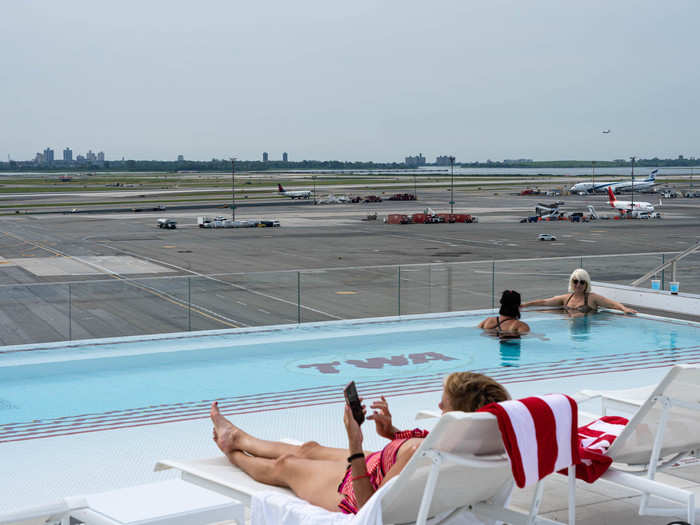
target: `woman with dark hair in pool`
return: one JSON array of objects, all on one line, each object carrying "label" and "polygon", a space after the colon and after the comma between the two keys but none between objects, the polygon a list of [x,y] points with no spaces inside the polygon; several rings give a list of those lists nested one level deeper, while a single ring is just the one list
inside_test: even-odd
[{"label": "woman with dark hair in pool", "polygon": [[596,312],[599,307],[602,307],[619,310],[626,314],[636,314],[636,310],[629,308],[618,302],[607,298],[601,295],[591,292],[591,282],[589,274],[586,270],[580,268],[573,271],[570,277],[568,289],[569,293],[556,296],[546,299],[535,300],[524,303],[522,307],[537,306],[562,306],[569,314],[579,315]]},{"label": "woman with dark hair in pool", "polygon": [[521,297],[519,293],[513,290],[505,290],[502,294],[500,301],[499,315],[495,317],[490,317],[481,322],[477,327],[487,330],[495,330],[497,335],[506,334],[510,334],[514,335],[527,333],[530,329],[526,323],[520,320],[520,313]]},{"label": "woman with dark hair in pool", "polygon": [[[348,448],[329,448],[314,442],[307,442],[300,446],[258,439],[235,426],[222,415],[216,402],[211,407],[214,441],[232,464],[240,468],[257,481],[272,485],[288,487],[300,498],[328,510],[355,514],[383,484],[400,473],[429,432],[419,429],[399,431],[393,424],[385,397],[371,404],[373,412],[368,418],[374,420],[377,433],[391,441],[379,452],[364,451],[362,430],[352,415],[349,405],[345,406],[344,419],[348,440]],[[510,396],[503,386],[488,376],[467,372],[454,372],[444,380],[442,398],[438,406],[443,412],[454,411],[472,412],[490,403],[508,400]]]}]

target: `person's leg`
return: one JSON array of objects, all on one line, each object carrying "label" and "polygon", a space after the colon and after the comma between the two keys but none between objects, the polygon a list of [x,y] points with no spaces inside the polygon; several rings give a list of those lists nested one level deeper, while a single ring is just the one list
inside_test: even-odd
[{"label": "person's leg", "polygon": [[240,451],[234,451],[226,454],[230,461],[256,480],[262,483],[290,488],[300,498],[330,511],[339,511],[338,505],[344,497],[336,491],[345,472],[346,463],[342,461],[330,461],[309,459],[291,455],[283,455],[276,459],[260,458],[248,455]]},{"label": "person's leg", "polygon": [[211,407],[210,416],[214,425],[214,440],[224,454],[238,450],[242,450],[256,457],[274,459],[284,455],[293,455],[310,459],[345,461],[348,454],[348,450],[323,446],[315,442],[308,442],[301,445],[296,445],[259,439],[247,433],[234,425],[220,413],[217,402],[213,402]]}]

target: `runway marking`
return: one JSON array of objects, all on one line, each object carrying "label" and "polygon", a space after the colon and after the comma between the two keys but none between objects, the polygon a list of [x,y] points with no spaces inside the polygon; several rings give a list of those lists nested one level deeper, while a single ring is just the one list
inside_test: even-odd
[{"label": "runway marking", "polygon": [[176,248],[176,246],[174,245],[164,245],[163,248],[169,249]]},{"label": "runway marking", "polygon": [[247,303],[245,303],[241,301],[236,301],[236,303],[241,305],[243,306],[247,306]]},{"label": "runway marking", "polygon": [[353,295],[357,293],[356,291],[336,291],[335,293],[338,295]]},{"label": "runway marking", "polygon": [[595,240],[581,239],[580,240],[579,238],[579,242],[598,243],[597,242],[599,241]]},{"label": "runway marking", "polygon": [[270,314],[270,312],[265,310],[261,308],[258,308],[258,312],[259,311],[265,314]]}]

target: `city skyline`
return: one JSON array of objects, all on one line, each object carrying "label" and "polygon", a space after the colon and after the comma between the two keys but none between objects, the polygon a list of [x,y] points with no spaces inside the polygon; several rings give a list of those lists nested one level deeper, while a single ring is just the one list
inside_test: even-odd
[{"label": "city skyline", "polygon": [[[0,158],[31,159],[40,144],[98,144],[114,158],[174,159],[179,153],[192,160],[231,157],[258,159],[263,148],[276,160],[283,151],[292,151],[295,159],[398,161],[421,150],[431,159],[448,153],[466,161],[493,159],[614,159],[632,156],[669,158],[700,155],[695,119],[700,107],[694,88],[700,74],[692,65],[700,38],[693,24],[700,14],[700,4],[687,0],[662,5],[649,0],[593,1],[580,6],[544,0],[523,4],[500,0],[484,4],[447,0],[437,8],[414,0],[379,3],[365,0],[342,6],[311,0],[292,5],[279,1],[264,5],[240,5],[214,0],[205,6],[160,0],[144,4],[128,0],[117,5],[96,5],[83,0],[67,0],[59,5],[47,0],[6,4],[0,24],[0,61],[3,65],[0,142]],[[42,38],[25,38],[29,31]]]}]

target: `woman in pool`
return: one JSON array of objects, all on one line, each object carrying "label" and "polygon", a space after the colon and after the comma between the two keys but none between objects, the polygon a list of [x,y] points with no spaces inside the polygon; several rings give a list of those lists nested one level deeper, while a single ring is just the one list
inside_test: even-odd
[{"label": "woman in pool", "polygon": [[596,312],[599,307],[604,307],[619,310],[626,314],[636,314],[636,310],[629,308],[618,302],[604,297],[598,294],[591,292],[590,277],[588,273],[583,269],[578,268],[570,276],[568,289],[570,293],[556,296],[550,298],[531,301],[522,304],[522,307],[535,306],[561,306],[570,313],[579,314],[584,314],[592,312]]},{"label": "woman in pool", "polygon": [[[327,510],[355,514],[384,483],[399,474],[429,432],[422,430],[399,431],[394,427],[385,397],[371,404],[373,412],[368,418],[374,420],[377,433],[391,441],[379,452],[362,451],[363,432],[353,417],[349,406],[345,405],[344,420],[348,438],[348,448],[330,448],[310,441],[299,446],[258,439],[235,426],[221,414],[216,401],[211,406],[211,416],[214,426],[214,441],[231,463],[240,468],[256,480],[263,483],[290,488],[298,497]],[[511,398],[504,387],[490,377],[475,373],[455,372],[446,378],[439,408],[444,412],[457,410],[472,412],[490,403],[503,401]]]},{"label": "woman in pool", "polygon": [[502,294],[500,301],[500,305],[499,315],[495,317],[490,317],[481,322],[477,327],[488,330],[495,330],[496,335],[517,335],[529,332],[530,328],[527,324],[520,320],[520,313],[521,297],[518,292],[511,290],[505,290]]}]

